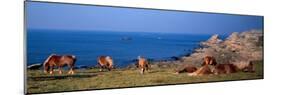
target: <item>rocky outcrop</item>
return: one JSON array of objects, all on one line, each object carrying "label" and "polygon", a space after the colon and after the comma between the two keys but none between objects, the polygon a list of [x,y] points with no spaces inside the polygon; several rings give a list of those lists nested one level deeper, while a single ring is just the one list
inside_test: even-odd
[{"label": "rocky outcrop", "polygon": [[205,42],[201,42],[201,45],[206,46],[210,46],[221,43],[222,41],[219,37],[219,36],[220,35],[216,34],[214,35],[206,41]]},{"label": "rocky outcrop", "polygon": [[201,42],[201,48],[195,49],[195,52],[189,56],[184,57],[181,59],[185,61],[183,62],[186,63],[201,64],[202,60],[203,57],[208,55],[209,56],[213,56],[217,59],[218,63],[238,63],[242,61],[251,62],[249,61],[258,60],[262,60],[263,58],[263,32],[259,30],[250,30],[252,31],[247,31],[239,33],[238,32],[234,32],[228,37],[223,41],[224,40],[219,39],[219,35],[215,34],[208,40],[204,42]]}]

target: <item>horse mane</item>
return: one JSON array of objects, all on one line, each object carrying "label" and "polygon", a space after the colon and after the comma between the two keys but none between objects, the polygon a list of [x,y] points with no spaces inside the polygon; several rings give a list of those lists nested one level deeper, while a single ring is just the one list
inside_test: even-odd
[{"label": "horse mane", "polygon": [[[47,64],[51,58],[55,55],[57,54],[51,54],[51,56],[50,54],[46,60],[45,60],[43,64],[44,68],[45,69],[47,65]],[[48,68],[47,67],[47,69],[48,69]]]},{"label": "horse mane", "polygon": [[47,59],[44,61],[44,65],[46,65],[46,63],[48,63],[52,56],[53,58],[53,56],[57,54],[52,54],[50,55],[49,55]]}]

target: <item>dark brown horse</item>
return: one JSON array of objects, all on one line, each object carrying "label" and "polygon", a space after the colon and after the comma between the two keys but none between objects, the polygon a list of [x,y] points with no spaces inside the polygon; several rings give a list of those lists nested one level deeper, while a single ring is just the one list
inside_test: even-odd
[{"label": "dark brown horse", "polygon": [[113,61],[112,57],[108,56],[102,56],[98,57],[97,61],[98,59],[98,63],[100,67],[100,71],[102,71],[104,69],[108,69],[110,72],[112,68],[113,70]]},{"label": "dark brown horse", "polygon": [[62,74],[62,70],[61,70],[63,66],[68,65],[69,69],[68,75],[69,74],[74,74],[74,66],[76,61],[76,57],[73,55],[61,55],[51,54],[45,61],[43,65],[44,67],[44,72],[47,73],[53,74],[54,65],[55,66],[57,66],[59,70],[59,74]]}]

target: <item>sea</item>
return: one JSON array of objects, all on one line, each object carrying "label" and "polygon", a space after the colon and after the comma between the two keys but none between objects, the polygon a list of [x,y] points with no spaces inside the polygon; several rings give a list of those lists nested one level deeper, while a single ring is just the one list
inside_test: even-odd
[{"label": "sea", "polygon": [[80,31],[66,30],[55,30],[33,29],[28,29],[26,32],[26,47],[27,61],[27,65],[38,63],[43,63],[50,54],[67,55],[69,54],[77,56],[76,66],[97,66],[97,57],[103,55],[112,57],[114,61],[114,65],[117,67],[125,67],[128,65],[133,63],[137,58],[139,56],[154,60],[173,60],[173,57],[178,57],[187,55],[191,53],[194,49],[199,47],[199,43],[208,39],[212,36],[211,35],[175,33],[146,32],[134,32],[100,31],[86,31],[78,30]]}]

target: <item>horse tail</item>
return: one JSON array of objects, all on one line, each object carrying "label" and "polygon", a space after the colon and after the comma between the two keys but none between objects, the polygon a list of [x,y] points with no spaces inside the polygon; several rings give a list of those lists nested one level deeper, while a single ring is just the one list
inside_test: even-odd
[{"label": "horse tail", "polygon": [[73,60],[72,66],[73,68],[77,60],[76,56],[73,55],[71,56]]},{"label": "horse tail", "polygon": [[110,63],[110,65],[113,65],[113,61],[112,57],[108,56],[106,56],[106,58],[108,61],[112,61]]},{"label": "horse tail", "polygon": [[112,57],[108,56],[106,56],[106,59],[108,66],[109,69],[112,69],[114,64],[113,61]]}]

